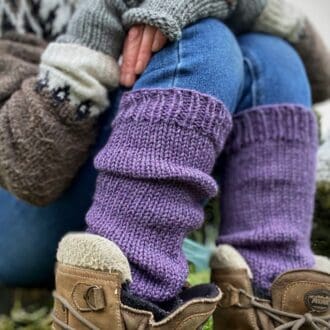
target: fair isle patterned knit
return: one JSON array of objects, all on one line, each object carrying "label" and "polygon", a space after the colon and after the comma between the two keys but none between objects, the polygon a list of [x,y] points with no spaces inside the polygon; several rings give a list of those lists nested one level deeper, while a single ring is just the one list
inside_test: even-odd
[{"label": "fair isle patterned knit", "polygon": [[0,3],[0,36],[9,31],[15,31],[21,34],[30,33],[46,40],[51,40],[63,33],[64,33],[69,20],[79,0],[2,0]]}]

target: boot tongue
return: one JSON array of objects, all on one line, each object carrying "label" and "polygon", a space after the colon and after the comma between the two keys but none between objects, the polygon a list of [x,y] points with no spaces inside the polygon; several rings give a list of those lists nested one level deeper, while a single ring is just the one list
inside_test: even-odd
[{"label": "boot tongue", "polygon": [[272,286],[272,303],[274,308],[290,313],[301,314],[311,313],[314,315],[323,316],[330,313],[330,276],[327,274],[322,272],[311,270],[301,270],[299,271],[292,271],[279,276],[274,282]]}]

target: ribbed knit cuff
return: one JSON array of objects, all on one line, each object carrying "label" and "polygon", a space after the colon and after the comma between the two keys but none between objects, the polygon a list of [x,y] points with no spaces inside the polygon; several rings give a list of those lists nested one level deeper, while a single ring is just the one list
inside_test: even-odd
[{"label": "ribbed knit cuff", "polygon": [[[177,89],[148,89],[127,93],[123,96],[119,112],[113,123],[113,132],[108,144],[112,147],[104,148],[95,159],[95,167],[100,171],[109,171],[110,167],[112,173],[130,176],[134,173],[134,177],[143,179],[154,178],[170,180],[179,180],[193,185],[207,197],[214,196],[217,192],[217,186],[211,176],[206,173],[211,173],[216,159],[224,145],[232,126],[231,116],[229,112],[221,102],[213,98],[194,91]],[[137,164],[136,159],[140,160]]]},{"label": "ribbed knit cuff", "polygon": [[305,16],[303,13],[286,0],[268,0],[266,7],[256,21],[252,30],[276,35],[285,39],[291,42],[297,42],[302,36],[304,28]]},{"label": "ribbed knit cuff", "polygon": [[172,125],[176,125],[189,130],[193,130],[198,133],[208,137],[214,144],[218,153],[223,147],[224,141],[223,137],[228,135],[231,129],[231,115],[222,102],[208,95],[191,90],[179,89],[144,89],[133,92],[127,93],[123,96],[121,104],[121,109],[113,123],[113,127],[125,122],[139,122],[162,123]]},{"label": "ribbed knit cuff", "polygon": [[226,145],[226,152],[235,152],[251,144],[273,140],[293,141],[308,145],[318,146],[317,121],[313,112],[304,108],[303,106],[287,104],[280,105],[262,106],[245,111],[233,117],[233,129]]},{"label": "ribbed knit cuff", "polygon": [[180,40],[182,29],[186,26],[195,22],[203,18],[214,17],[223,20],[230,16],[236,5],[236,0],[232,1],[226,0],[215,1],[211,0],[146,0],[137,8],[133,8],[127,11],[123,16],[123,25],[127,28],[137,24],[145,24],[158,27],[170,41]]}]

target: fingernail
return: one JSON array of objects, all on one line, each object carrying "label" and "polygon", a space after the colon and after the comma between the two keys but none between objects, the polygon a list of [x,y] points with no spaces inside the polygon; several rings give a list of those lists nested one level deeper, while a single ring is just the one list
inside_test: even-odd
[{"label": "fingernail", "polygon": [[136,66],[136,70],[135,70],[137,74],[141,74],[143,72],[145,68],[144,62],[142,61],[138,61]]}]

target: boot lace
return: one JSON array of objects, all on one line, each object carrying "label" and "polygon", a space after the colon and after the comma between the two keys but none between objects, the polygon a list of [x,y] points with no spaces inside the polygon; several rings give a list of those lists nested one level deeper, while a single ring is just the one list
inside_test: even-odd
[{"label": "boot lace", "polygon": [[230,291],[236,291],[239,296],[243,296],[247,299],[248,303],[240,303],[236,304],[237,307],[244,308],[252,308],[259,309],[274,321],[280,324],[275,330],[284,330],[289,329],[294,330],[298,330],[305,325],[309,326],[315,330],[321,330],[330,329],[330,315],[322,316],[315,316],[310,313],[307,313],[303,315],[282,311],[265,304],[265,302],[270,302],[250,295],[243,289],[237,289],[233,287],[229,287]]},{"label": "boot lace", "polygon": [[[59,295],[55,292],[53,292],[53,295],[54,299],[59,301],[64,309],[68,310],[72,315],[76,318],[86,327],[90,330],[101,330],[90,322],[90,321],[86,319],[77,312],[70,304],[67,300]],[[51,315],[53,322],[62,329],[65,330],[76,330],[68,325],[57,317],[54,312]]]}]

